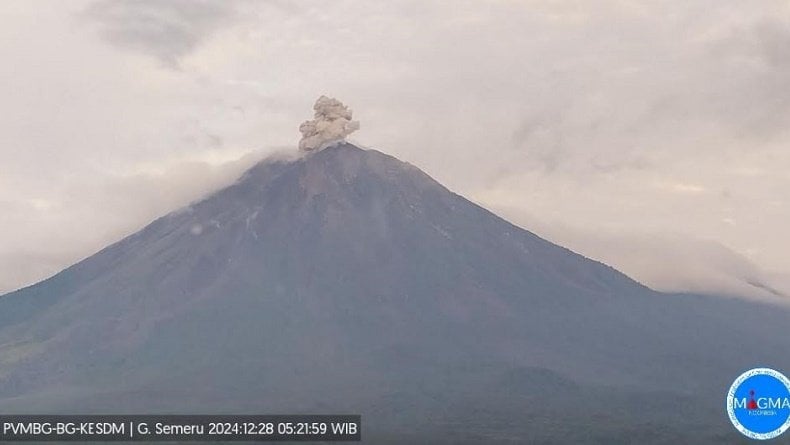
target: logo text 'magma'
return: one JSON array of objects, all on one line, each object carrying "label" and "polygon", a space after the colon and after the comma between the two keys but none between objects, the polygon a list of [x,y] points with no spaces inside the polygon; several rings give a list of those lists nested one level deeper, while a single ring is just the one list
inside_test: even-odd
[{"label": "logo text 'magma'", "polygon": [[[763,397],[756,399],[757,408],[762,410],[769,409],[790,409],[790,398],[769,398]],[[734,409],[748,409],[748,402],[746,397],[734,400]]]}]

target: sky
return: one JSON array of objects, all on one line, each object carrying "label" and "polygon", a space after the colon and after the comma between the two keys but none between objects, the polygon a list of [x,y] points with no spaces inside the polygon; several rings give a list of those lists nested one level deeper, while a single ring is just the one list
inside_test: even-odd
[{"label": "sky", "polygon": [[349,105],[361,127],[349,140],[385,152],[416,165],[453,190],[544,237],[616,267],[656,289],[763,297],[790,292],[790,55],[790,4],[783,1],[739,2],[721,0],[650,2],[600,1],[418,1],[152,0],[28,1],[4,0],[0,5],[0,277],[0,292],[32,284],[145,226],[150,221],[233,181],[245,168],[272,153],[297,149],[300,123],[312,117],[312,103],[324,93]]}]

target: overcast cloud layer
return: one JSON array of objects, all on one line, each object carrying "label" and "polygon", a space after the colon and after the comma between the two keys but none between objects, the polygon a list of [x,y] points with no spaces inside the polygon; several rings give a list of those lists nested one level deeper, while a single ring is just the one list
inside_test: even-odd
[{"label": "overcast cloud layer", "polygon": [[741,2],[713,1],[644,2],[412,1],[161,1],[101,0],[58,2],[3,1],[0,5],[0,98],[0,292],[33,283],[137,229],[158,216],[227,183],[253,162],[276,150],[297,150],[299,124],[312,113],[313,102],[324,93],[351,106],[362,127],[351,139],[415,163],[450,188],[559,243],[605,261],[659,289],[755,294],[790,293],[790,191],[790,6],[784,1]]}]

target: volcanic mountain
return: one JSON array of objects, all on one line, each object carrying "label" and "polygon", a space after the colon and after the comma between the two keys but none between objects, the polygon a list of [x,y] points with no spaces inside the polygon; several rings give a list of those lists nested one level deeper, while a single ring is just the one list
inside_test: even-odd
[{"label": "volcanic mountain", "polygon": [[155,222],[41,283],[0,297],[0,410],[6,412],[361,413],[364,439],[372,443],[553,442],[714,442],[738,440],[723,411],[727,386],[745,369],[761,365],[790,370],[790,311],[783,307],[718,297],[656,293],[612,268],[541,239],[443,187],[420,170],[380,152],[343,143],[290,160],[266,160],[246,172],[236,183]]}]

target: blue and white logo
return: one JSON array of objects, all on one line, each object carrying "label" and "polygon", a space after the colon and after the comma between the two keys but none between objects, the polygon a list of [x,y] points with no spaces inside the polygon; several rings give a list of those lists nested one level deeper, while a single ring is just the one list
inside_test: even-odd
[{"label": "blue and white logo", "polygon": [[736,429],[749,438],[760,440],[766,440],[774,438],[785,432],[790,426],[790,380],[780,372],[769,368],[755,368],[744,373],[735,380],[730,388],[727,398],[727,411],[730,419]]}]

